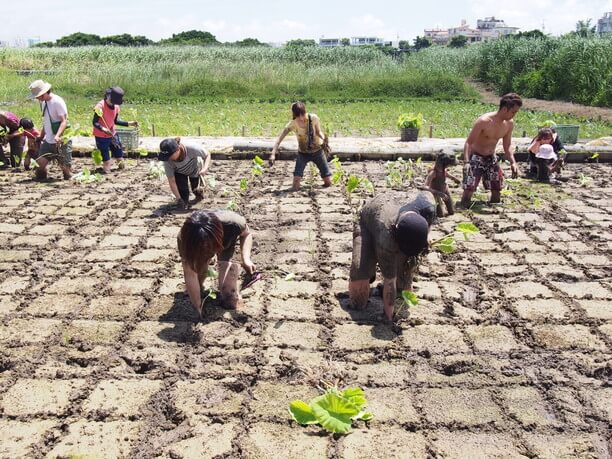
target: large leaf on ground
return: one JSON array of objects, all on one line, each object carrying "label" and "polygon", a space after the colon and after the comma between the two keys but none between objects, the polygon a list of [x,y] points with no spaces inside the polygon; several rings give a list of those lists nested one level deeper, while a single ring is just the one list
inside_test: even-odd
[{"label": "large leaf on ground", "polygon": [[403,299],[406,305],[410,306],[414,306],[418,305],[419,299],[418,301],[418,296],[413,292],[409,290],[403,290],[401,293]]},{"label": "large leaf on ground", "polygon": [[289,410],[294,420],[300,424],[305,425],[310,424],[314,424],[318,423],[318,421],[309,405],[301,400],[295,400],[290,403]]},{"label": "large leaf on ground", "polygon": [[462,233],[463,233],[465,240],[468,240],[468,236],[474,234],[479,233],[479,229],[473,223],[467,222],[462,222],[458,224],[457,223],[456,230],[458,231]]},{"label": "large leaf on ground", "polygon": [[341,396],[346,399],[350,402],[355,405],[356,408],[360,410],[364,407],[367,402],[363,389],[359,387],[355,387],[353,388],[348,388],[341,392]]},{"label": "large leaf on ground", "polygon": [[324,395],[313,400],[310,405],[317,420],[321,426],[330,432],[343,434],[349,432],[351,427],[351,418],[358,415],[360,410],[352,403],[346,399],[335,393],[329,392]]}]

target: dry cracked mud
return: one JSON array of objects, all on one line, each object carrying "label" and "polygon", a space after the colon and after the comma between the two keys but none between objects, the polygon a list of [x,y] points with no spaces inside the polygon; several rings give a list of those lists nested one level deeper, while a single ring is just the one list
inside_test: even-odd
[{"label": "dry cracked mud", "polygon": [[[381,323],[382,305],[375,288],[366,311],[347,310],[347,278],[350,261],[352,218],[350,203],[339,187],[324,189],[310,170],[302,192],[289,192],[293,162],[280,162],[259,181],[253,182],[239,203],[256,237],[253,260],[268,275],[246,294],[243,308],[230,312],[209,300],[204,321],[197,323],[186,297],[174,238],[186,214],[173,211],[166,180],[146,180],[147,161],[141,161],[95,185],[78,185],[58,180],[38,185],[24,173],[0,173],[0,269],[0,457],[321,458],[470,457],[611,458],[610,431],[612,420],[612,324],[610,256],[612,245],[612,190],[609,165],[571,165],[565,173],[571,180],[560,187],[525,185],[502,205],[444,218],[433,227],[432,239],[452,230],[458,221],[472,220],[482,232],[458,245],[458,252],[447,256],[432,252],[423,260],[414,285],[421,302],[404,319],[392,325]],[[313,426],[300,427],[288,419],[289,400],[313,397],[319,380],[364,386],[375,418],[367,424],[358,422],[350,436],[334,437]],[[196,208],[220,208],[228,203],[222,187],[237,189],[240,177],[250,177],[249,161],[221,161],[212,163],[217,185]],[[347,171],[368,177],[379,191],[385,188],[385,166],[379,162],[345,163]],[[296,281],[285,281],[276,269],[296,274]],[[351,202],[356,205],[364,196],[353,195]]]}]

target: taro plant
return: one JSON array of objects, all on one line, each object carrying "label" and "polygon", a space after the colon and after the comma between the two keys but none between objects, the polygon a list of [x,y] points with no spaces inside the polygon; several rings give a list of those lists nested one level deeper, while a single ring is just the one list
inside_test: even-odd
[{"label": "taro plant", "polygon": [[95,166],[98,167],[102,164],[103,160],[103,158],[102,154],[100,150],[96,148],[91,153],[91,157],[93,161]]},{"label": "taro plant", "polygon": [[398,117],[397,124],[398,128],[403,129],[409,128],[410,129],[418,129],[420,130],[422,126],[424,121],[422,113],[403,113]]},{"label": "taro plant", "polygon": [[405,160],[401,157],[394,161],[387,161],[385,165],[387,172],[385,180],[388,187],[393,188],[400,188],[405,184],[409,186],[416,186],[415,179],[416,174],[422,172],[422,159],[420,156],[415,162],[411,159]]},{"label": "taro plant", "polygon": [[85,167],[82,171],[76,174],[72,177],[75,182],[83,184],[86,184],[98,182],[102,182],[105,178],[99,173],[92,174],[90,170]]},{"label": "taro plant", "polygon": [[149,164],[149,169],[147,173],[147,178],[152,180],[154,179],[161,180],[165,175],[165,169],[163,163],[159,161],[154,161]]},{"label": "taro plant", "polygon": [[[209,288],[205,290],[206,296],[202,299],[201,304],[202,307],[208,298],[212,299],[213,300],[217,298],[217,292],[212,288],[214,287],[209,287]],[[213,267],[209,266],[207,272],[207,278],[214,280],[218,278],[218,273]]]},{"label": "taro plant", "polygon": [[479,233],[479,229],[471,222],[461,222],[456,225],[455,229],[455,233],[444,236],[441,238],[430,243],[431,248],[446,254],[454,253],[456,249],[456,239],[455,234],[459,233],[463,235],[465,241],[469,240],[469,237],[475,234]]},{"label": "taro plant", "polygon": [[366,411],[367,401],[363,389],[359,387],[353,387],[342,390],[335,386],[329,386],[324,392],[324,394],[314,398],[308,403],[301,400],[293,400],[288,407],[291,417],[297,422],[302,425],[318,424],[330,433],[341,434],[346,434],[350,432],[354,420],[370,421],[373,417],[372,413]]}]

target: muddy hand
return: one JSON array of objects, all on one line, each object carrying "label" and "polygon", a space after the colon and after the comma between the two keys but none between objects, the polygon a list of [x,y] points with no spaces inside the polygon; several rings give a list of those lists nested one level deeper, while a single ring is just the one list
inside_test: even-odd
[{"label": "muddy hand", "polygon": [[518,177],[518,167],[516,163],[512,163],[511,166],[511,173],[512,171],[511,178],[513,179],[517,179]]}]

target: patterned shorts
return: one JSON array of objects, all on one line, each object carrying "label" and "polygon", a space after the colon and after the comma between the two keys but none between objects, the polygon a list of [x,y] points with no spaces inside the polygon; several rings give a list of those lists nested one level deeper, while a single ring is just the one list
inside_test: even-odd
[{"label": "patterned shorts", "polygon": [[463,181],[463,189],[469,191],[476,191],[481,179],[482,179],[485,190],[500,191],[503,185],[503,173],[499,165],[498,159],[496,155],[486,156],[482,156],[477,153],[472,153],[469,161],[467,171],[464,170]]}]

